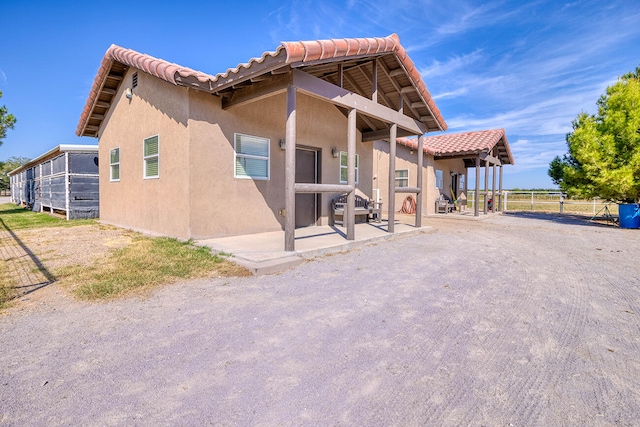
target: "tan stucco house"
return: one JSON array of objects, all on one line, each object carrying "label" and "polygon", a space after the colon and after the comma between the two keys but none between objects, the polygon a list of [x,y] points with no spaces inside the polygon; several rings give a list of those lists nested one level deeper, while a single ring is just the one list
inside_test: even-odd
[{"label": "tan stucco house", "polygon": [[[458,210],[464,210],[467,200],[473,200],[474,213],[477,217],[481,211],[486,214],[489,209],[488,202],[490,198],[495,199],[497,209],[502,196],[503,166],[514,164],[514,159],[504,129],[493,129],[460,133],[427,136],[423,138],[423,161],[421,210],[422,214],[432,214],[437,211],[438,201],[443,198],[451,202],[456,201],[455,205]],[[394,204],[389,203],[389,158],[390,144],[385,141],[375,141],[374,146],[374,162],[373,166],[374,188],[374,196],[379,198],[383,206],[405,207],[408,195],[403,192],[403,188],[415,186],[418,173],[418,163],[416,157],[419,142],[418,138],[397,138],[394,183],[396,187]],[[479,183],[470,195],[468,189],[469,171],[471,167],[475,176],[475,182]],[[489,196],[482,198],[484,205],[480,203],[480,192],[488,192]]]},{"label": "tan stucco house", "polygon": [[[394,149],[398,138],[446,130],[446,124],[420,76],[395,33],[387,37],[284,42],[273,51],[219,74],[211,75],[114,45],[106,51],[77,126],[77,135],[99,138],[101,219],[107,223],[157,234],[197,239],[285,230],[285,250],[294,250],[295,227],[328,224],[331,198],[348,193],[345,221],[347,239],[353,239],[355,218],[352,209],[356,192],[372,199],[374,180],[374,142],[385,138]],[[393,158],[388,167],[394,171]]]}]

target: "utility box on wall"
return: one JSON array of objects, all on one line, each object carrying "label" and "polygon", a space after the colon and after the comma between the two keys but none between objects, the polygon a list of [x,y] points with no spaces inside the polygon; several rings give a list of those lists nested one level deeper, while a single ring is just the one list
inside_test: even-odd
[{"label": "utility box on wall", "polygon": [[11,199],[13,203],[24,206],[34,211],[66,214],[66,219],[89,218],[99,218],[99,185],[98,162],[98,145],[60,145],[9,173],[11,188]]}]

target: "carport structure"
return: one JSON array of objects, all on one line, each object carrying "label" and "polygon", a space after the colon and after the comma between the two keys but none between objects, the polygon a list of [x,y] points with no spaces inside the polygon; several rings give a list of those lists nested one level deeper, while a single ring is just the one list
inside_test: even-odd
[{"label": "carport structure", "polygon": [[[433,154],[435,160],[446,159],[462,159],[468,174],[468,168],[475,168],[474,216],[479,216],[479,208],[481,167],[484,167],[484,191],[489,195],[489,172],[492,171],[492,179],[491,192],[493,200],[494,211],[499,209],[502,201],[503,165],[514,164],[514,159],[510,149],[504,129],[494,129],[453,134],[444,134],[426,138],[427,151]],[[488,214],[488,197],[484,197],[483,213]],[[496,194],[497,175],[499,175],[498,190]],[[496,204],[496,195],[498,196]]]},{"label": "carport structure", "polygon": [[[391,149],[389,171],[395,171],[395,158],[396,138],[417,134],[422,144],[426,132],[446,130],[447,126],[413,63],[400,43],[397,35],[393,34],[388,37],[320,40],[299,42],[283,42],[275,52],[268,53],[221,76],[209,90],[222,97],[223,108],[231,108],[285,91],[287,96],[286,136],[284,146],[286,151],[285,190],[285,251],[295,251],[295,195],[299,193],[348,193],[345,216],[346,236],[349,241],[355,239],[356,142],[358,130],[364,142],[389,139]],[[295,183],[296,161],[296,97],[299,92],[335,105],[347,118],[347,184]],[[422,178],[418,175],[416,187],[395,188],[394,173],[390,173],[390,200],[394,200],[396,191],[416,193],[418,200],[422,197]],[[394,206],[389,206],[388,232],[394,233]],[[421,227],[421,215],[416,215],[416,226]],[[422,155],[416,155],[417,163],[422,165]],[[202,84],[193,78],[186,83]]]}]

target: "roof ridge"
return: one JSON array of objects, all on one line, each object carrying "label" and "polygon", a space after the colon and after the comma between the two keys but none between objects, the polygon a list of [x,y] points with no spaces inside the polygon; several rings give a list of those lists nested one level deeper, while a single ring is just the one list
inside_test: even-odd
[{"label": "roof ridge", "polygon": [[299,62],[305,62],[317,60],[384,53],[391,53],[395,54],[401,66],[414,86],[441,130],[447,130],[447,125],[413,62],[400,42],[398,35],[394,33],[385,37],[333,39],[291,42],[283,42],[273,51],[266,51],[259,57],[251,58],[248,62],[239,64],[234,68],[229,68],[225,72],[214,75],[202,72],[143,53],[113,44],[108,48],[103,57],[86,102],[76,130],[77,135],[82,135],[99,96],[100,92],[114,61],[140,70],[175,85],[187,85],[179,79],[192,78],[203,84],[209,82],[209,90],[213,84],[221,79],[226,80],[233,74],[240,73],[241,69],[249,69],[256,63],[262,63],[269,58],[274,58],[280,55],[283,50],[287,53],[283,65]]}]

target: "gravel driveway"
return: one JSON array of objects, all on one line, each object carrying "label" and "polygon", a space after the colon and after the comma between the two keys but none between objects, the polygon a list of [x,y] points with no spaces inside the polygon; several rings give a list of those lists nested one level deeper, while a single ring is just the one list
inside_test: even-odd
[{"label": "gravel driveway", "polygon": [[601,226],[550,215],[509,215],[494,216],[483,221],[428,220],[437,232],[364,247],[347,253],[324,257],[278,275],[232,279],[190,281],[167,286],[145,299],[136,298],[95,304],[74,301],[53,284],[0,316],[0,425],[20,426],[93,425],[182,425],[336,425],[340,426],[427,425],[555,426],[560,425],[638,425],[640,415],[640,231]]}]

